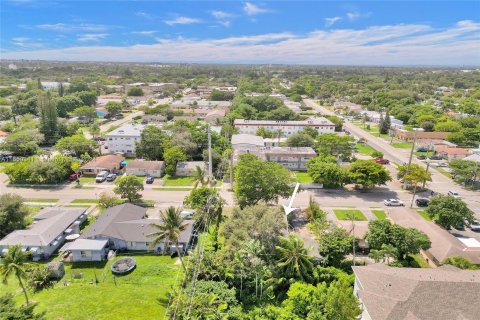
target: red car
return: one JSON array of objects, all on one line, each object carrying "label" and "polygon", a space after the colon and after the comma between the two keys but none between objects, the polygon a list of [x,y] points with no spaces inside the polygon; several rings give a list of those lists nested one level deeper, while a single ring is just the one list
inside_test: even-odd
[{"label": "red car", "polygon": [[374,160],[376,163],[383,164],[389,164],[389,160],[382,158],[377,158]]},{"label": "red car", "polygon": [[73,174],[70,174],[68,178],[70,182],[71,181],[76,181],[80,176],[80,175],[76,173],[71,173]]}]

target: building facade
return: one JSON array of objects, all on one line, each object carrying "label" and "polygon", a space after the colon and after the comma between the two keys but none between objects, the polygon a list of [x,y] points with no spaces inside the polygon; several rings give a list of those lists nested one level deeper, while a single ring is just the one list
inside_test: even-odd
[{"label": "building facade", "polygon": [[126,124],[106,134],[107,139],[106,142],[107,147],[110,153],[121,153],[127,156],[135,156],[135,151],[136,143],[140,142],[141,134],[146,125],[140,124]]},{"label": "building facade", "polygon": [[323,117],[317,117],[301,121],[286,121],[264,120],[257,120],[235,119],[234,122],[234,127],[237,128],[240,134],[250,134],[255,135],[258,129],[262,127],[269,131],[277,132],[281,131],[281,135],[287,137],[303,130],[308,127],[314,128],[319,133],[335,133],[335,124]]},{"label": "building facade", "polygon": [[307,167],[307,161],[312,158],[316,156],[316,152],[312,148],[308,147],[274,147],[268,148],[268,147],[261,150],[261,153],[267,161],[279,163],[286,168],[290,170],[306,171]]}]

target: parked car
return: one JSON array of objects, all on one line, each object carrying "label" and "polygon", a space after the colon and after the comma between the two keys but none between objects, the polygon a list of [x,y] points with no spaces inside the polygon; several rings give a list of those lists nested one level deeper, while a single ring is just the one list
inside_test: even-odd
[{"label": "parked car", "polygon": [[438,163],[437,166],[438,167],[448,167],[448,164],[444,162],[440,162],[442,163]]},{"label": "parked car", "polygon": [[193,210],[185,209],[186,210],[182,210],[182,212],[180,214],[183,219],[187,220],[191,220],[193,218],[194,212]]},{"label": "parked car", "polygon": [[154,177],[150,176],[147,176],[146,180],[146,184],[153,184],[154,180]]},{"label": "parked car", "polygon": [[426,156],[422,155],[417,156],[417,159],[420,160],[425,160],[426,158]]},{"label": "parked car", "polygon": [[114,181],[116,179],[117,175],[113,173],[111,173],[107,175],[106,180],[107,181]]},{"label": "parked car", "polygon": [[430,201],[431,200],[423,198],[419,198],[415,200],[417,206],[420,207],[427,207]]},{"label": "parked car", "polygon": [[473,231],[480,231],[480,222],[478,220],[474,220],[470,225],[470,229]]},{"label": "parked car", "polygon": [[428,149],[424,147],[419,147],[415,150],[418,152],[428,152]]},{"label": "parked car", "polygon": [[404,203],[401,201],[397,199],[387,199],[382,202],[387,206],[404,206]]},{"label": "parked car", "polygon": [[73,173],[69,175],[68,180],[71,181],[75,181],[79,179],[80,178],[80,174],[74,173]]},{"label": "parked car", "polygon": [[457,192],[453,191],[448,191],[447,195],[448,193],[448,195],[453,197],[456,198],[460,198],[460,196]]},{"label": "parked car", "polygon": [[97,183],[101,183],[105,181],[107,176],[109,175],[109,172],[107,171],[101,171],[101,172],[97,174],[96,179],[95,179]]},{"label": "parked car", "polygon": [[387,159],[381,158],[377,158],[374,160],[376,163],[383,164],[389,164],[389,160]]},{"label": "parked car", "polygon": [[437,155],[433,155],[428,158],[431,160],[442,160],[442,157],[441,157]]}]

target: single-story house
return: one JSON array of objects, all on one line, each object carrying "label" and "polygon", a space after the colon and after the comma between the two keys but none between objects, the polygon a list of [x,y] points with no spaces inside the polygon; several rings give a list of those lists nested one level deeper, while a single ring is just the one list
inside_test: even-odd
[{"label": "single-story house", "polygon": [[457,145],[448,141],[440,139],[417,139],[417,145],[422,146],[430,150],[436,150],[437,148],[450,147],[454,148],[458,146]]},{"label": "single-story house", "polygon": [[422,139],[433,139],[444,140],[449,134],[449,132],[436,132],[414,131],[409,131],[402,129],[391,129],[390,131],[396,138],[407,141],[412,141],[415,137],[417,140]]},{"label": "single-story house", "polygon": [[99,240],[85,239],[79,238],[72,242],[68,243],[63,247],[62,247],[61,251],[70,251],[72,256],[71,259],[72,262],[91,261],[101,261],[106,260],[108,251],[108,240]]},{"label": "single-story house", "polygon": [[414,320],[429,319],[442,320],[465,319],[477,319],[480,312],[479,294],[480,290],[480,278],[476,270],[461,270],[455,267],[446,265],[438,268],[404,268],[390,267],[383,264],[370,264],[366,266],[356,266],[352,267],[355,277],[354,294],[359,300],[362,309],[361,320]]},{"label": "single-story house", "polygon": [[191,176],[193,173],[196,167],[198,166],[204,170],[206,170],[206,163],[203,161],[187,161],[185,162],[178,162],[176,168],[176,175],[179,176]]},{"label": "single-story house", "polygon": [[221,120],[225,117],[226,111],[227,110],[221,109],[216,109],[208,112],[205,116],[205,122],[210,123],[208,124],[213,124],[217,122],[217,120]]},{"label": "single-story house", "polygon": [[165,166],[165,162],[161,161],[134,160],[127,163],[126,168],[126,173],[138,176],[143,176],[162,177]]},{"label": "single-story house", "polygon": [[105,155],[97,157],[80,167],[80,172],[84,175],[97,175],[99,172],[104,171],[112,172],[118,170],[122,168],[121,162],[125,161],[125,157],[120,155],[114,154],[108,154],[110,155]]},{"label": "single-story house", "polygon": [[448,148],[440,148],[436,149],[437,153],[444,159],[448,161],[450,161],[456,159],[462,159],[466,157],[470,154],[469,150],[464,148],[450,148],[446,147]]},{"label": "single-story house", "polygon": [[160,114],[144,114],[142,118],[142,122],[152,124],[159,124],[163,123],[167,121],[167,117],[164,116]]},{"label": "single-story house", "polygon": [[477,162],[480,162],[480,155],[478,154],[473,154],[469,156],[468,156],[462,159],[465,160]]},{"label": "single-story house", "polygon": [[[108,209],[100,216],[93,223],[81,236],[82,239],[103,240],[108,240],[108,244],[109,248],[114,250],[153,251],[159,252],[163,251],[163,242],[153,247],[150,246],[155,238],[150,235],[158,230],[151,225],[163,223],[160,219],[150,219],[146,218],[146,208],[130,204],[122,204]],[[193,231],[193,220],[185,220],[186,226],[185,230],[180,233],[179,239],[180,251],[184,251],[188,250]],[[173,252],[177,249],[171,243],[167,251]]]},{"label": "single-story house", "polygon": [[34,217],[34,223],[30,228],[22,230],[15,230],[9,234],[0,241],[0,253],[3,254],[8,251],[8,247],[14,245],[21,245],[23,251],[29,251],[34,261],[42,259],[48,259],[65,241],[67,235],[79,233],[81,223],[87,219],[86,208],[81,208],[51,207],[42,210],[38,215]]}]

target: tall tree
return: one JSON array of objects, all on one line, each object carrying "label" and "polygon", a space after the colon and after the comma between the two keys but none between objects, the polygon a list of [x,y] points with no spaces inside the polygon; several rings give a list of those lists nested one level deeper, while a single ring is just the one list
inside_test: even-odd
[{"label": "tall tree", "polygon": [[380,122],[380,126],[379,130],[380,134],[388,134],[389,131],[391,126],[391,120],[389,112],[389,109],[387,109],[385,116],[385,118]]},{"label": "tall tree", "polygon": [[383,165],[374,162],[370,160],[356,160],[351,166],[349,170],[349,178],[354,184],[361,185],[363,189],[375,187],[373,186],[378,185],[384,185],[387,181],[391,181],[391,177],[388,171],[384,167]]},{"label": "tall tree", "polygon": [[195,166],[195,169],[193,170],[194,184],[194,188],[197,188],[199,184],[200,185],[203,186],[201,187],[208,185],[210,181],[209,180],[210,177],[208,177],[205,169],[199,166]]},{"label": "tall tree", "polygon": [[37,100],[38,108],[38,113],[40,117],[39,126],[39,130],[44,136],[45,142],[49,144],[53,144],[58,138],[57,131],[57,111],[56,106],[50,91],[40,93]]},{"label": "tall tree", "polygon": [[37,304],[33,303],[28,305],[24,305],[17,307],[12,293],[8,293],[0,297],[0,319],[11,320],[45,320],[45,311],[40,313],[34,313],[34,310]]},{"label": "tall tree", "polygon": [[78,157],[86,153],[92,156],[95,151],[97,146],[97,144],[95,141],[87,139],[83,134],[77,134],[72,136],[63,138],[59,140],[55,145],[54,148],[62,152],[69,152]]},{"label": "tall tree", "polygon": [[0,260],[0,273],[4,284],[8,284],[8,278],[12,276],[16,277],[24,295],[28,306],[29,302],[28,295],[23,281],[26,280],[26,274],[25,269],[27,262],[28,252],[23,252],[21,245],[16,245],[14,246],[10,246],[6,254]]},{"label": "tall tree", "polygon": [[164,151],[164,159],[167,165],[166,164],[165,172],[173,177],[176,173],[176,167],[178,162],[186,161],[187,157],[185,153],[181,148],[177,146],[172,146],[174,147],[166,148]]},{"label": "tall tree", "polygon": [[341,136],[334,133],[326,133],[324,134],[320,134],[317,138],[317,143],[316,148],[319,155],[332,155],[343,159],[347,159],[351,157],[353,151],[354,141],[354,137],[346,135],[345,136]]},{"label": "tall tree", "polygon": [[28,207],[23,204],[24,199],[20,196],[16,194],[7,193],[7,194],[0,195],[0,238],[2,238],[14,230],[23,229],[28,225],[26,219],[30,213]]},{"label": "tall tree", "polygon": [[311,277],[313,266],[311,258],[308,254],[307,250],[304,246],[304,242],[299,237],[292,233],[287,237],[279,237],[279,243],[276,247],[278,258],[277,265],[283,276],[303,281],[308,281]]},{"label": "tall tree", "polygon": [[137,179],[137,177],[132,175],[126,175],[116,179],[115,184],[114,193],[119,194],[122,199],[127,199],[128,202],[133,203],[140,201],[143,196],[139,193],[145,189],[141,180]]},{"label": "tall tree", "polygon": [[334,162],[330,162],[327,158],[319,156],[308,160],[307,165],[307,172],[312,178],[315,183],[323,184],[326,188],[335,188],[343,185],[348,179],[348,171],[343,167]]},{"label": "tall tree", "polygon": [[185,230],[187,223],[183,219],[181,215],[182,209],[171,206],[161,212],[160,218],[163,223],[155,223],[151,225],[158,230],[149,236],[154,237],[151,246],[154,247],[160,243],[164,242],[163,248],[165,253],[166,252],[170,243],[174,243],[176,248],[177,253],[181,262],[183,268],[185,272],[187,271],[179,248],[179,239],[181,232]]},{"label": "tall tree", "polygon": [[462,228],[474,221],[473,213],[462,200],[451,196],[442,195],[438,195],[433,197],[425,211],[432,219],[434,221],[446,229],[450,229],[451,227]]},{"label": "tall tree", "polygon": [[164,147],[167,143],[168,137],[161,128],[151,125],[149,125],[142,131],[140,141],[136,146],[136,154],[138,157],[142,157],[147,160],[162,160],[164,152]]}]

